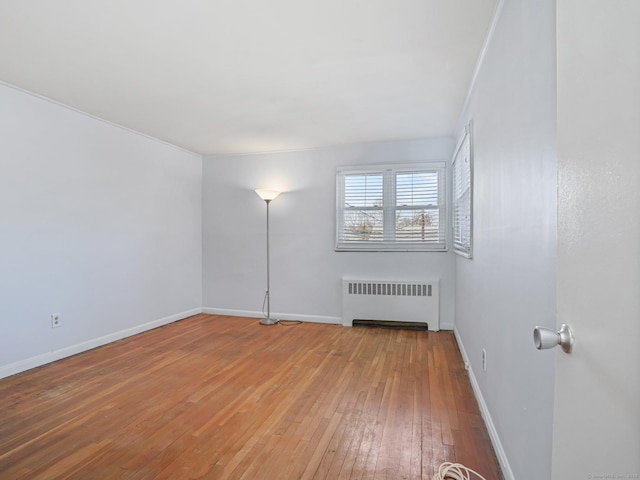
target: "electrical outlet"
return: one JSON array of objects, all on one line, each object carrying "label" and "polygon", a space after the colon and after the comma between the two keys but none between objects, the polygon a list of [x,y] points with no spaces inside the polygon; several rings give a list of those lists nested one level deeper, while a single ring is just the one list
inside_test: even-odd
[{"label": "electrical outlet", "polygon": [[485,372],[487,368],[486,362],[486,359],[487,353],[485,349],[483,347],[482,352],[482,367]]},{"label": "electrical outlet", "polygon": [[51,314],[51,324],[52,328],[56,328],[61,326],[62,322],[61,314],[57,313],[58,314]]}]

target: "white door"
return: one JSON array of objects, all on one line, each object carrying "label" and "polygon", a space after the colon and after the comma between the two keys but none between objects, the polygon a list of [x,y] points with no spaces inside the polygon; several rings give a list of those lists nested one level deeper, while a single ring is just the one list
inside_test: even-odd
[{"label": "white door", "polygon": [[558,167],[559,171],[557,289],[557,322],[570,324],[576,336],[574,352],[567,355],[557,348],[554,409],[553,480],[594,479],[640,479],[640,0],[557,0],[558,104]]}]

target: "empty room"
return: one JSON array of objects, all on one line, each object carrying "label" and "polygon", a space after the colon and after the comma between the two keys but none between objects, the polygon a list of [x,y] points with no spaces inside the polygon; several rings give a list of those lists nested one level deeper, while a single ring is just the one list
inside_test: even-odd
[{"label": "empty room", "polygon": [[274,479],[571,480],[640,478],[640,53],[640,3],[635,0],[339,0],[7,1],[0,5],[0,479]]}]

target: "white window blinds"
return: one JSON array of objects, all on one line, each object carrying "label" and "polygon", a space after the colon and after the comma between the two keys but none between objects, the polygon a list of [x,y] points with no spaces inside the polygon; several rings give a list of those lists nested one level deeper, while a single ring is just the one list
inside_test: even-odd
[{"label": "white window blinds", "polygon": [[467,124],[464,134],[456,150],[452,164],[453,206],[452,222],[453,226],[453,247],[455,252],[468,258],[472,258],[472,237],[473,233],[472,214],[472,160],[471,137],[471,124]]},{"label": "white window blinds", "polygon": [[359,174],[348,174],[344,176],[344,192],[343,227],[341,238],[342,242],[378,242],[384,240],[383,217],[384,213],[383,206],[384,192],[383,183],[384,179],[382,173],[363,173]]},{"label": "white window blinds", "polygon": [[423,172],[401,173],[396,173],[396,197],[395,214],[396,242],[417,242],[425,244],[438,244],[443,240],[441,236],[444,231],[440,229],[439,206],[439,173],[435,171],[421,171]]},{"label": "white window blinds", "polygon": [[446,249],[445,235],[446,227],[442,222],[445,218],[444,185],[445,163],[429,164],[372,166],[358,169],[351,167],[340,167],[337,172],[337,196],[336,221],[337,229],[336,250],[352,250],[407,251],[411,250],[432,251],[442,251]]}]

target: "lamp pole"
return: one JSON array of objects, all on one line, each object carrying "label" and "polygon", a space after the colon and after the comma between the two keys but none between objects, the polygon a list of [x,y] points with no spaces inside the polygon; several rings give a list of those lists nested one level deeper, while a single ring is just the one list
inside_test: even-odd
[{"label": "lamp pole", "polygon": [[260,323],[264,325],[272,325],[277,323],[271,319],[270,314],[270,258],[269,235],[269,207],[272,199],[265,199],[266,207],[266,252],[267,266],[266,270],[267,276],[267,285],[266,289],[267,301],[267,314],[266,318],[261,319]]},{"label": "lamp pole", "polygon": [[266,249],[267,267],[266,271],[267,275],[266,298],[267,308],[267,315],[259,321],[261,325],[273,325],[279,322],[277,319],[271,319],[270,312],[270,256],[269,235],[270,231],[269,220],[269,209],[271,201],[277,197],[280,193],[279,191],[261,189],[257,189],[256,192],[266,203]]}]

